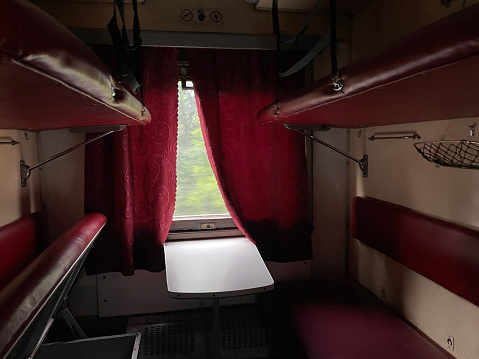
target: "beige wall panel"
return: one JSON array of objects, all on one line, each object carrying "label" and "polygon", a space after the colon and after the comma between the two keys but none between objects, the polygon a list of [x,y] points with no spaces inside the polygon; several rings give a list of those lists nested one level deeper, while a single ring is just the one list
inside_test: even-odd
[{"label": "beige wall panel", "polygon": [[[365,180],[356,166],[351,165],[351,195],[367,196],[402,205],[432,216],[473,228],[479,229],[479,171],[472,170],[438,167],[424,159],[414,148],[412,140],[380,140],[370,141],[366,139],[376,133],[396,133],[410,131],[416,131],[422,138],[417,141],[453,140],[465,139],[479,141],[479,135],[470,136],[468,125],[479,123],[479,119],[459,119],[461,120],[441,121],[367,128],[362,130],[359,138],[357,129],[351,131],[351,152],[353,156],[360,157],[366,153],[369,157],[369,177]],[[443,347],[447,349],[447,333],[455,337],[455,348],[453,354],[460,359],[470,359],[477,358],[479,354],[479,347],[473,333],[479,333],[479,308],[418,274],[402,266],[370,248],[352,239],[350,249],[350,274],[379,297],[383,287],[386,291],[386,302]]]},{"label": "beige wall panel", "polygon": [[[155,313],[207,307],[211,306],[213,300],[205,298],[183,299],[172,298],[168,293],[165,271],[158,273],[153,273],[142,270],[136,270],[134,276],[124,276],[120,273],[109,273],[96,275],[98,298],[92,298],[96,293],[94,289],[96,289],[95,276],[85,277],[82,286],[78,287],[73,297],[69,299],[72,306],[72,312],[77,315],[88,315],[95,314],[96,303],[92,303],[92,299],[98,299],[98,314],[103,317]],[[269,269],[276,283],[283,280],[302,279],[309,277],[311,273],[311,263],[307,261],[288,263],[281,263],[266,262]],[[225,306],[256,303],[257,299],[255,295],[220,298],[220,304]],[[80,293],[88,290],[88,297]]]},{"label": "beige wall panel", "polygon": [[370,141],[366,139],[376,133],[398,133],[412,131],[416,131],[421,137],[420,141],[453,140],[464,139],[478,141],[479,136],[478,132],[471,138],[468,126],[475,123],[479,123],[479,119],[459,119],[461,120],[441,121],[368,128],[361,131],[361,137],[358,137],[358,130],[352,130],[352,148],[353,154],[360,157],[365,153],[369,155],[369,177],[365,180],[357,170],[352,181],[353,185],[352,192],[357,194],[370,196],[409,207],[421,212],[467,226],[479,229],[479,171],[453,168],[439,167],[427,161],[416,151],[412,140],[382,140]]},{"label": "beige wall panel", "polygon": [[[422,141],[453,140],[479,140],[478,135],[470,137],[468,125],[479,123],[478,119],[451,120],[378,127],[350,131],[351,155],[358,157],[369,154],[369,178],[363,179],[357,166],[351,166],[351,196],[368,196],[405,206],[426,214],[479,230],[479,171],[438,167],[424,160],[414,147],[412,140],[377,140],[373,142],[366,139],[376,133],[393,133],[409,131],[418,131]],[[459,359],[470,359],[479,357],[479,348],[476,336],[479,331],[479,308],[429,280],[351,238],[350,245],[350,274],[412,323]],[[439,3],[425,0],[383,1],[375,0],[353,18],[352,56],[354,60],[377,50],[392,41],[461,9],[463,1],[453,1],[448,10]],[[453,335],[455,343],[454,351],[447,347],[447,335]],[[479,1],[466,1],[466,7]]]},{"label": "beige wall panel", "polygon": [[362,57],[379,49],[390,42],[399,38],[411,32],[436,21],[444,17],[462,9],[463,3],[468,6],[479,3],[479,0],[456,1],[452,1],[449,8],[444,7],[439,0],[435,1],[425,0],[392,0],[388,1],[378,0],[374,0],[370,4],[355,15],[353,23],[353,59],[357,59]]},{"label": "beige wall panel", "polygon": [[[270,11],[254,11],[254,6],[243,1],[224,1],[210,0],[200,1],[188,0],[170,1],[148,0],[143,4],[138,4],[139,16],[142,30],[163,31],[231,33],[246,34],[272,34],[272,16]],[[111,3],[53,2],[43,1],[37,1],[38,5],[68,27],[105,28],[112,17],[113,6]],[[223,16],[223,23],[218,25],[198,23],[185,23],[181,21],[180,13],[183,8],[221,9]],[[301,27],[308,14],[302,13],[280,12],[280,23],[282,32],[286,34],[295,34]],[[307,33],[322,34],[327,30],[329,15],[323,13],[316,15]],[[132,19],[131,4],[126,4],[127,27],[131,29]],[[341,26],[338,33],[343,31]]]},{"label": "beige wall panel", "polygon": [[20,173],[19,164],[20,160],[24,160],[27,165],[33,165],[38,162],[37,155],[37,142],[35,133],[28,133],[28,140],[23,131],[7,130],[0,130],[0,141],[9,141],[14,140],[21,143],[18,145],[0,145],[0,172],[1,176],[0,195],[0,225],[4,225],[13,221],[19,218],[23,215],[41,211],[41,200],[38,170],[33,171],[26,188],[22,188],[20,181]]},{"label": "beige wall panel", "polygon": [[[359,261],[354,268],[358,280],[396,311],[400,313],[421,330],[433,339],[446,350],[459,359],[473,359],[478,357],[479,351],[479,342],[476,337],[479,330],[479,308],[471,303],[454,294],[428,279],[412,271],[384,255],[353,239],[353,247]],[[454,350],[448,348],[447,341],[450,335],[454,338]]]},{"label": "beige wall panel", "polygon": [[[42,195],[44,206],[44,211],[47,216],[48,222],[48,230],[50,239],[54,240],[69,229],[84,216],[84,148],[80,148],[48,163],[41,167],[42,189]],[[57,130],[55,131],[44,131],[39,134],[40,141],[39,151],[41,159],[44,160],[80,143],[85,140],[85,135],[80,133],[73,134],[66,130]]]},{"label": "beige wall panel", "polygon": [[[345,271],[345,255],[348,231],[347,224],[347,211],[348,168],[347,159],[334,151],[315,142],[313,146],[313,218],[314,230],[312,237],[313,259],[313,275],[317,276],[328,275],[343,275]],[[344,129],[332,129],[325,132],[314,131],[314,136],[327,143],[347,153],[348,141],[348,131]]]}]

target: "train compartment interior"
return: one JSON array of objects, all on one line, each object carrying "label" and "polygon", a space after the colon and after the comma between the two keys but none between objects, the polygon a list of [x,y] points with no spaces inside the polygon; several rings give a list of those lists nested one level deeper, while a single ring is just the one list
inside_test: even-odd
[{"label": "train compartment interior", "polygon": [[[238,0],[228,2],[183,0],[179,2],[98,0],[0,0],[0,173],[0,318],[1,358],[57,358],[83,352],[84,357],[167,358],[398,358],[473,359],[479,357],[479,264],[478,175],[479,164],[478,117],[479,1],[475,0],[252,1]],[[136,15],[141,25],[142,48],[178,49],[179,82],[191,81],[183,54],[190,49],[258,50],[281,57],[294,53],[306,64],[300,72],[305,86],[274,97],[275,101],[251,115],[257,123],[301,133],[306,155],[312,257],[304,260],[259,262],[257,271],[267,270],[254,290],[237,290],[235,295],[186,295],[175,292],[165,270],[136,269],[129,276],[116,271],[87,275],[82,265],[105,223],[116,220],[99,213],[85,213],[86,146],[98,138],[133,127],[142,133],[155,119],[141,93],[121,79],[98,56],[98,49],[113,48],[107,28],[115,8],[120,33],[124,7],[127,35],[136,42]],[[177,240],[187,231],[170,229],[172,234],[163,246],[169,257],[177,244],[203,240],[199,231],[191,238]],[[215,241],[234,239],[241,246],[233,256],[257,247],[244,240],[241,225]],[[248,270],[222,264],[227,284]]]}]

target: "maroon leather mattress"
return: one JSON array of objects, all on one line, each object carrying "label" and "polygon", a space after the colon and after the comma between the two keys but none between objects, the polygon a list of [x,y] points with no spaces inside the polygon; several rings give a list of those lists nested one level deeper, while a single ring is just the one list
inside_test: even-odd
[{"label": "maroon leather mattress", "polygon": [[135,97],[112,78],[108,69],[87,46],[49,15],[27,1],[21,0],[0,0],[0,129],[21,129],[33,131],[77,127],[146,124],[150,122],[150,114]]},{"label": "maroon leather mattress", "polygon": [[479,4],[466,8],[431,25],[414,32],[391,44],[380,52],[353,62],[341,69],[339,74],[344,83],[342,92],[334,92],[331,76],[327,76],[278,102],[279,114],[274,114],[273,104],[258,112],[258,120],[263,123],[270,122],[293,124],[326,125],[343,128],[355,128],[371,126],[473,117],[479,116],[479,102],[476,97],[479,92],[479,20]]}]

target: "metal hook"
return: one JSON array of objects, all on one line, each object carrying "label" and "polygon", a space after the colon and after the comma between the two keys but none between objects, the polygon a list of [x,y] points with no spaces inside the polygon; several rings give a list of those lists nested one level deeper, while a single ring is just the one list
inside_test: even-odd
[{"label": "metal hook", "polygon": [[344,87],[344,81],[342,79],[338,79],[338,80],[333,81],[333,90],[336,92],[342,91],[342,90]]}]

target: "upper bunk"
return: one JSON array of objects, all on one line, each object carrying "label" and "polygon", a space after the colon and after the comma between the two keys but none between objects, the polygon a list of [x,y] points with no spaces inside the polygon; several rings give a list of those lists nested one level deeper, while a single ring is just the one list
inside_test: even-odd
[{"label": "upper bunk", "polygon": [[339,70],[339,78],[345,82],[341,91],[334,91],[332,76],[327,76],[277,102],[277,108],[272,104],[258,113],[258,121],[265,123],[329,126],[343,128],[356,128],[383,125],[474,117],[479,116],[479,4],[466,8],[431,25],[414,32],[391,44],[381,51],[364,58],[352,62]]},{"label": "upper bunk", "polygon": [[93,51],[53,18],[26,0],[0,0],[0,129],[17,129],[33,131],[49,130],[63,128],[123,125],[146,124],[150,122],[150,115],[148,111],[136,97],[120,84],[114,80],[105,64],[95,55]]}]

